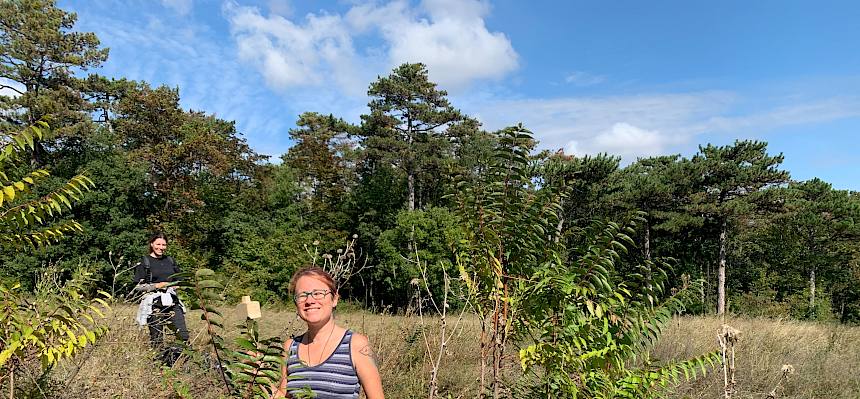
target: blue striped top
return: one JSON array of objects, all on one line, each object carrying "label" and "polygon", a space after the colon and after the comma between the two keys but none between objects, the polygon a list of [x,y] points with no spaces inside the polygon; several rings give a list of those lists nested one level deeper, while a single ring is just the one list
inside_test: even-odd
[{"label": "blue striped top", "polygon": [[298,347],[303,338],[303,335],[294,338],[289,349],[287,363],[288,376],[287,387],[289,392],[307,387],[315,394],[317,399],[355,399],[359,397],[360,383],[352,359],[350,350],[352,334],[351,330],[346,330],[335,351],[324,361],[320,364],[312,367],[306,365],[298,356]]}]

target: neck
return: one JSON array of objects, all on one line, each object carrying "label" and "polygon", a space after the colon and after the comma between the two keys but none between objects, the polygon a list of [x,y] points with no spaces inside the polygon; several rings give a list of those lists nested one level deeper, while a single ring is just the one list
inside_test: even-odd
[{"label": "neck", "polygon": [[150,255],[150,257],[158,259],[162,257],[161,256],[156,254],[153,252],[151,252]]},{"label": "neck", "polygon": [[313,342],[318,336],[324,339],[326,335],[328,335],[334,330],[335,324],[333,318],[329,318],[327,321],[316,324],[308,324],[308,329],[306,335],[309,342]]}]

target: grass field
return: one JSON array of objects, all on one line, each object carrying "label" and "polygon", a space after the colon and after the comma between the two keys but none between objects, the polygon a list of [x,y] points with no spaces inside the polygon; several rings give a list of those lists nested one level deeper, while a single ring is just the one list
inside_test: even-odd
[{"label": "grass field", "polygon": [[[737,398],[765,398],[778,382],[783,364],[792,364],[796,371],[777,393],[779,398],[860,398],[860,328],[777,320],[736,318],[727,322],[743,332],[736,349],[737,367]],[[215,398],[221,396],[216,374],[193,366],[177,366],[175,372],[163,374],[148,348],[146,332],[134,326],[132,306],[116,307],[108,317],[113,330],[96,345],[87,349],[84,354],[56,368],[36,396],[75,398],[169,398],[177,396],[172,385],[184,385],[195,398]],[[379,315],[361,311],[352,311],[336,315],[340,324],[368,335],[376,350],[387,398],[425,398],[429,369],[425,357],[424,334],[434,338],[434,325],[422,328],[418,317]],[[466,317],[443,358],[439,379],[442,394],[457,398],[476,397],[479,352],[477,320]],[[653,356],[661,360],[686,358],[718,348],[716,337],[721,321],[711,317],[682,317],[674,320],[653,352]],[[718,368],[705,377],[673,388],[669,396],[675,398],[722,398],[722,373]],[[302,324],[290,310],[265,311],[260,324],[262,336],[278,335],[284,337],[302,332]],[[199,347],[203,341],[199,313],[193,312],[187,316],[194,346]],[[228,316],[227,326],[238,324],[236,316]],[[227,336],[236,335],[236,330],[228,331]],[[516,367],[510,373],[516,376]]]}]

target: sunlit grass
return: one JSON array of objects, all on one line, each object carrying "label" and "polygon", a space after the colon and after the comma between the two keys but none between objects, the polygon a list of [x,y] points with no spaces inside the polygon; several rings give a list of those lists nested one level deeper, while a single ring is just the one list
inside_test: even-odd
[{"label": "sunlit grass", "polygon": [[[860,398],[860,328],[792,321],[736,318],[727,323],[742,331],[741,340],[736,348],[738,392],[735,398],[764,398],[778,382],[783,364],[792,364],[796,370],[779,393],[779,398]],[[61,389],[62,397],[75,398],[110,397],[175,397],[170,381],[186,385],[195,398],[217,398],[222,394],[217,374],[194,366],[178,366],[174,377],[163,376],[148,347],[146,332],[133,324],[133,307],[120,305],[109,317],[112,330],[99,344],[53,371],[51,381],[45,388]],[[433,337],[435,326],[430,324],[423,330],[417,317],[382,315],[361,311],[350,311],[337,314],[339,324],[368,335],[375,347],[386,393],[389,398],[424,398],[430,368],[425,361],[425,335]],[[439,386],[443,396],[471,398],[476,396],[480,350],[478,344],[479,326],[475,317],[466,319],[450,344],[441,368]],[[718,348],[715,336],[722,322],[713,317],[682,317],[674,320],[652,353],[660,361],[688,358]],[[270,311],[265,310],[259,327],[263,336],[279,335],[285,337],[301,333],[303,325],[290,310]],[[677,387],[671,398],[722,398],[722,376],[718,369],[697,381]],[[200,348],[205,343],[199,313],[192,312],[187,317],[194,347]],[[227,337],[237,334],[234,327],[239,321],[232,309],[225,309]],[[510,354],[515,361],[516,352],[511,349]]]}]

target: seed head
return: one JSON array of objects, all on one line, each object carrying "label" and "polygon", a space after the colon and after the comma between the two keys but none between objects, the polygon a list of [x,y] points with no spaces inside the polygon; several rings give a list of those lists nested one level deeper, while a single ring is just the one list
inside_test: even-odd
[{"label": "seed head", "polygon": [[740,338],[741,331],[734,328],[726,324],[723,324],[718,335],[721,340],[727,343],[734,344],[738,342]]}]

